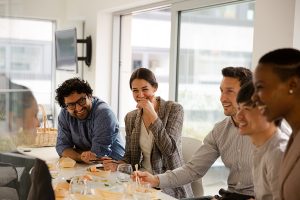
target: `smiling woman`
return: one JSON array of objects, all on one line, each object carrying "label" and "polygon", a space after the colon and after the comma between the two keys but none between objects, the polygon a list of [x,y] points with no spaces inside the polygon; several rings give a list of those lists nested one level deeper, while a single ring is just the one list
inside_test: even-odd
[{"label": "smiling woman", "polygon": [[299,161],[300,153],[300,106],[299,102],[300,96],[300,51],[295,49],[288,48],[284,49],[278,49],[270,52],[261,57],[255,72],[254,81],[256,92],[254,98],[261,111],[270,121],[282,118],[285,118],[291,126],[293,132],[290,138],[281,166],[280,177],[281,199],[284,200],[294,200],[299,199],[300,193],[300,159]]},{"label": "smiling woman", "polygon": [[[168,170],[172,170],[183,165],[184,164],[181,149],[181,135],[183,120],[183,109],[181,105],[172,101],[166,101],[160,97],[155,95],[158,88],[158,84],[155,76],[153,72],[146,68],[137,68],[132,74],[129,81],[129,85],[132,92],[132,96],[136,103],[136,109],[128,113],[125,118],[126,140],[126,145],[124,158],[117,162],[131,164],[132,166],[139,165],[141,169],[149,172],[154,175],[162,173]],[[185,184],[185,185],[173,188],[164,188],[162,191],[176,198],[192,197],[191,184]],[[103,163],[105,168],[114,171],[117,169],[117,164],[112,160],[105,160]]]}]

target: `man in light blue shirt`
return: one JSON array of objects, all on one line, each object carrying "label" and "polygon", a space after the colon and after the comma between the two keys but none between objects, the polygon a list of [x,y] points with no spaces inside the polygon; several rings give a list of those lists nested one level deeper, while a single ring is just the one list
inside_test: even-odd
[{"label": "man in light blue shirt", "polygon": [[122,159],[124,152],[124,143],[119,131],[119,125],[114,114],[108,105],[103,101],[96,97],[91,96],[93,91],[87,82],[78,78],[73,78],[65,81],[56,91],[56,100],[62,108],[58,117],[58,135],[56,149],[60,156],[69,157],[77,161],[89,163],[92,160],[106,156],[110,157],[117,160]]}]

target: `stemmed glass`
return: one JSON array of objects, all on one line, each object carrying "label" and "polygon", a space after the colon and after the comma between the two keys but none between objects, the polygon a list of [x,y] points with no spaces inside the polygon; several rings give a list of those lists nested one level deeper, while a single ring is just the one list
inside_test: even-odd
[{"label": "stemmed glass", "polygon": [[133,170],[131,165],[129,164],[119,164],[117,168],[117,180],[119,183],[128,182],[130,181],[130,175],[132,174]]}]

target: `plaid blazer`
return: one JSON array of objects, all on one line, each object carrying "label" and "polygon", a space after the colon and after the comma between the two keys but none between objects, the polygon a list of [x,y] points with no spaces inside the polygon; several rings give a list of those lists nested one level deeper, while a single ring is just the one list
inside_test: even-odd
[{"label": "plaid blazer", "polygon": [[[172,101],[165,101],[161,98],[157,96],[157,100],[160,101],[158,113],[158,119],[154,123],[149,126],[149,130],[153,133],[153,146],[151,154],[151,163],[153,174],[160,174],[165,172],[168,170],[172,170],[181,166],[184,164],[183,160],[181,142],[181,135],[183,120],[183,109],[181,105]],[[124,161],[133,165],[137,164],[141,165],[143,158],[139,142],[140,140],[140,134],[142,115],[141,110],[137,109],[127,113],[125,118],[126,142]],[[192,197],[193,195],[190,183],[181,187],[173,188],[167,188],[163,189],[164,192],[176,198]]]}]

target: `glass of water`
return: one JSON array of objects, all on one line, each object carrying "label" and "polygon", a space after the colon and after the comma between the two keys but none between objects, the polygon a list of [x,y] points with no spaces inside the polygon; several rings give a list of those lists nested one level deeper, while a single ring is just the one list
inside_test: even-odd
[{"label": "glass of water", "polygon": [[71,179],[70,184],[69,190],[70,194],[81,194],[85,195],[87,192],[87,180],[82,177],[83,176],[76,176]]},{"label": "glass of water", "polygon": [[130,181],[130,175],[132,174],[133,170],[131,165],[129,164],[119,164],[117,168],[117,180],[119,183],[128,182]]}]

